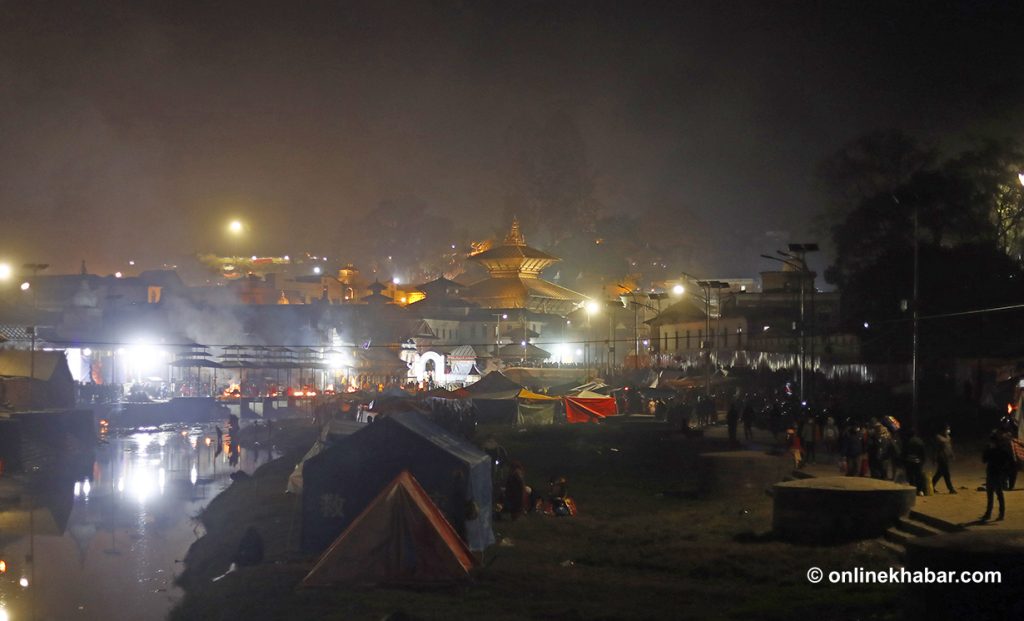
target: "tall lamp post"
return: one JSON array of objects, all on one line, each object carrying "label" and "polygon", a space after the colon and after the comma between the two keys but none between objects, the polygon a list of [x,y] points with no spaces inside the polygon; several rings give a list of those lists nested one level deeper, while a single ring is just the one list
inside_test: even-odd
[{"label": "tall lamp post", "polygon": [[806,283],[809,277],[813,278],[815,274],[806,267],[806,253],[819,251],[819,246],[815,243],[788,243],[789,252],[777,251],[783,258],[762,254],[761,257],[777,261],[796,270],[800,275],[799,312],[800,316],[799,325],[798,359],[799,369],[798,379],[799,383],[799,398],[802,404],[805,400],[806,337],[805,326],[805,315]]},{"label": "tall lamp post", "polygon": [[584,343],[585,361],[585,367],[589,377],[589,370],[591,335],[591,319],[592,315],[597,314],[600,310],[600,306],[595,300],[590,300],[585,305],[587,320],[586,334]]},{"label": "tall lamp post", "polygon": [[[649,299],[652,301],[657,301],[656,318],[661,316],[661,301],[668,298],[668,294],[664,292],[657,292],[648,294]],[[661,358],[661,353],[660,341],[658,346],[654,348],[657,352],[657,367],[660,368]],[[648,330],[649,338],[650,336],[650,331]],[[658,336],[660,337],[660,331]]]},{"label": "tall lamp post", "polygon": [[37,287],[36,278],[39,272],[48,268],[50,264],[38,263],[24,263],[22,268],[32,273],[32,280],[28,282],[30,291],[32,308],[32,325],[28,327],[30,338],[30,374],[29,378],[30,396],[30,401],[34,404],[34,387],[35,349],[37,321]]},{"label": "tall lamp post", "polygon": [[[705,307],[705,338],[701,344],[702,353],[705,359],[705,395],[710,397],[711,393],[710,386],[712,349],[714,345],[713,335],[711,329],[711,289],[715,289],[716,293],[721,289],[730,287],[728,283],[715,280],[705,280],[699,279],[683,271],[682,276],[697,284],[703,291],[703,300]],[[679,294],[685,293],[685,288],[678,284],[673,290]]]},{"label": "tall lamp post", "polygon": [[607,368],[608,370],[608,377],[610,377],[614,371],[615,357],[615,320],[616,310],[624,307],[622,302],[618,300],[608,300],[606,304],[608,308],[609,321],[608,360]]}]

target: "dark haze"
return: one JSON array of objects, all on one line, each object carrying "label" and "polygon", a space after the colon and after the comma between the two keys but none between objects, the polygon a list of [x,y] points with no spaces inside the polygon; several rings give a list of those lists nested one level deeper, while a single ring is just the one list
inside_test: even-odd
[{"label": "dark haze", "polygon": [[[658,219],[682,219],[689,243],[710,239],[710,250],[701,267],[718,275],[748,275],[764,263],[756,255],[776,248],[772,230],[791,240],[826,239],[814,226],[822,204],[814,179],[815,164],[864,131],[894,126],[941,145],[990,134],[1020,137],[1024,80],[1022,4],[1011,2],[478,2],[258,3],[0,2],[0,206],[4,235],[3,259],[52,262],[54,271],[75,270],[83,257],[95,271],[120,269],[130,257],[142,267],[157,267],[197,252],[294,253],[308,251],[345,257],[346,221],[364,215],[384,200],[415,199],[477,236],[495,231],[514,196],[515,147],[520,129],[542,127],[558,114],[579,131],[601,213],[649,217],[644,225],[656,236]],[[222,228],[235,215],[251,226],[249,237],[232,248]]]}]

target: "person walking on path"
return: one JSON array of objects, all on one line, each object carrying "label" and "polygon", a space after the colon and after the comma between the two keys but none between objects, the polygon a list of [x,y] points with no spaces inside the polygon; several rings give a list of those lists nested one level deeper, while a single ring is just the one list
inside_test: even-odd
[{"label": "person walking on path", "polygon": [[1003,520],[1005,516],[1005,503],[1003,491],[1003,486],[1009,470],[1013,463],[1012,458],[1003,446],[998,432],[993,432],[988,445],[983,454],[983,461],[986,465],[986,486],[987,504],[985,513],[979,520],[988,521],[991,517],[994,495],[998,497],[999,509],[997,521]]},{"label": "person walking on path", "polygon": [[937,491],[936,485],[940,479],[944,479],[949,494],[958,494],[951,481],[950,467],[951,463],[954,459],[954,455],[949,426],[947,426],[935,437],[936,445],[936,462],[937,468],[935,473],[932,478],[932,487]]},{"label": "person walking on path", "polygon": [[737,403],[734,400],[730,405],[727,414],[727,422],[729,443],[734,446],[738,443],[737,436],[737,428],[739,420],[739,408]]},{"label": "person walking on path", "polygon": [[800,437],[796,429],[791,428],[787,430],[787,453],[793,461],[793,465],[794,469],[799,469],[803,468],[804,464],[803,454]]},{"label": "person walking on path", "polygon": [[890,448],[888,433],[878,420],[872,419],[872,425],[869,433],[868,444],[868,452],[869,468],[871,477],[877,479],[887,479],[886,462]]},{"label": "person walking on path", "polygon": [[925,483],[923,472],[923,465],[925,458],[925,447],[924,443],[919,436],[911,430],[911,434],[905,446],[903,456],[908,482],[908,483],[916,488],[918,496],[923,496],[925,493]]},{"label": "person walking on path", "polygon": [[753,438],[752,428],[755,414],[751,398],[748,398],[745,403],[742,412],[741,417],[743,425],[745,441],[751,441]]},{"label": "person walking on path", "polygon": [[813,416],[808,416],[800,428],[800,435],[805,457],[804,460],[807,463],[815,463],[816,459],[816,444],[819,433],[817,419]]},{"label": "person walking on path", "polygon": [[829,457],[833,458],[837,452],[838,446],[839,433],[833,417],[827,417],[822,433],[826,451]]},{"label": "person walking on path", "polygon": [[845,472],[846,476],[858,476],[860,464],[860,456],[862,451],[861,436],[859,428],[851,422],[843,435],[842,450],[842,454],[845,459]]}]

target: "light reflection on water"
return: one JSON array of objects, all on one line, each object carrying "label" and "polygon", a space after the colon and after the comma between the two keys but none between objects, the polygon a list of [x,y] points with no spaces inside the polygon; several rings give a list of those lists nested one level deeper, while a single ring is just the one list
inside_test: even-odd
[{"label": "light reflection on water", "polygon": [[[172,584],[189,546],[203,531],[194,518],[209,501],[231,483],[229,475],[236,470],[253,471],[272,457],[267,449],[233,449],[227,441],[218,445],[214,427],[193,427],[185,432],[133,433],[110,439],[96,448],[94,462],[65,470],[56,480],[41,481],[4,477],[0,490],[0,557],[8,563],[8,572],[0,576],[0,609],[7,613],[11,621],[83,619],[163,619],[181,592]],[[35,567],[27,559],[34,551]],[[18,584],[24,578],[30,588]]]}]

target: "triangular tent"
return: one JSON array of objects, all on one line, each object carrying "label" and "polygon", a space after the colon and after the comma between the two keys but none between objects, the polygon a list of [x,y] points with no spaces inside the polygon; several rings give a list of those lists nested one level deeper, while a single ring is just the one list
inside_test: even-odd
[{"label": "triangular tent", "polygon": [[402,471],[351,524],[321,556],[311,571],[302,581],[302,586],[325,586],[342,583],[377,584],[386,583],[445,584],[467,580],[475,563],[468,549],[421,486],[408,471]]},{"label": "triangular tent", "polygon": [[590,398],[564,397],[567,423],[578,423],[597,422],[604,418],[617,415],[616,401],[612,398]]},{"label": "triangular tent", "polygon": [[[507,393],[514,397],[523,387],[519,384],[511,380],[501,373],[497,371],[492,371],[478,381],[466,387],[466,390],[470,392],[472,396],[477,397],[484,395],[496,395]],[[496,396],[494,398],[502,398]]]},{"label": "triangular tent", "polygon": [[286,493],[297,494],[301,494],[303,486],[303,471],[306,461],[322,452],[325,447],[325,442],[318,439],[307,452],[299,463],[295,465],[293,472],[288,479],[286,489]]},{"label": "triangular tent", "polygon": [[333,443],[320,453],[306,461],[303,471],[302,510],[302,549],[311,552],[322,552],[364,511],[384,487],[403,471],[410,471],[452,523],[465,530],[465,540],[471,550],[483,550],[494,543],[490,509],[492,501],[491,457],[465,440],[442,428],[417,412],[407,411],[379,417],[359,431]]}]

